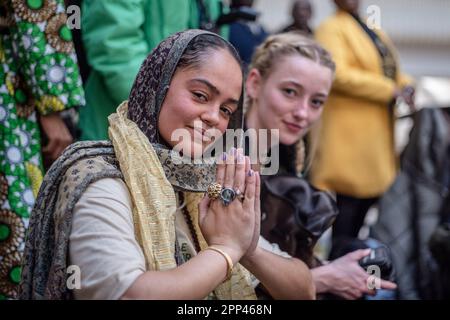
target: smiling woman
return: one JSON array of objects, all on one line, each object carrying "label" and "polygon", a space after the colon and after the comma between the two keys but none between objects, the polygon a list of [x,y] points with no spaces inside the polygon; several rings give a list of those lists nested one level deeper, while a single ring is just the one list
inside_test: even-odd
[{"label": "smiling woman", "polygon": [[[189,62],[186,57],[181,60],[172,80],[165,100],[159,116],[158,127],[161,137],[171,147],[177,146],[183,154],[192,157],[201,154],[211,140],[203,138],[205,130],[216,129],[223,133],[227,127],[232,114],[238,109],[238,105],[242,90],[242,72],[236,57],[229,50],[219,47],[220,42],[212,38],[209,44],[205,42],[201,45],[194,43],[192,51],[206,50],[202,55],[208,55],[208,63],[201,63],[192,61],[189,67],[185,67]],[[173,140],[173,132],[183,127],[190,132],[192,139]],[[193,130],[199,131],[195,135]]]},{"label": "smiling woman", "polygon": [[[303,260],[311,268],[317,294],[332,293],[347,299],[355,299],[364,294],[374,294],[373,288],[367,286],[369,276],[357,261],[369,253],[361,249],[350,253],[342,258],[323,265],[314,255],[313,251],[315,244],[324,231],[332,225],[338,213],[335,202],[328,194],[312,187],[301,177],[305,168],[304,137],[319,120],[330,92],[335,70],[335,65],[329,53],[316,42],[297,33],[292,32],[271,36],[257,49],[253,58],[246,84],[247,93],[246,102],[248,110],[245,117],[246,127],[256,129],[277,129],[279,133],[279,144],[272,142],[267,144],[266,148],[271,150],[272,156],[278,151],[280,159],[280,170],[276,176],[262,178],[261,205],[264,215],[261,223],[262,235],[291,255]],[[309,163],[313,163],[314,143],[309,140],[307,167]],[[395,288],[395,284],[380,279],[381,287],[391,289]],[[260,170],[255,164],[252,169]]]},{"label": "smiling woman", "polygon": [[[233,149],[221,156],[224,161],[215,166],[204,163],[175,163],[171,149],[180,141],[173,139],[173,131],[184,129],[192,133],[215,129],[223,134],[226,128],[241,129],[243,116],[242,95],[243,78],[239,60],[233,47],[218,35],[198,30],[190,30],[172,35],[161,43],[144,61],[131,91],[128,102],[124,102],[109,119],[109,135],[112,142],[85,142],[76,144],[67,150],[46,176],[30,221],[31,229],[26,248],[21,297],[28,299],[46,298],[53,299],[73,298],[82,299],[198,299],[202,298],[237,299],[256,299],[254,287],[260,283],[276,298],[313,298],[313,285],[307,268],[303,263],[275,255],[277,249],[259,239],[259,175],[250,169],[250,159],[243,156],[242,149]],[[80,289],[70,291],[67,286],[67,266],[78,265],[82,273]],[[205,150],[204,141],[190,137],[185,157],[194,158],[195,152]],[[219,196],[208,198],[203,194],[211,184],[219,188]],[[285,271],[279,274],[273,272],[273,268]],[[57,248],[50,254],[47,248]]]},{"label": "smiling woman", "polygon": [[[290,32],[269,37],[256,51],[251,63],[246,83],[246,106],[247,110],[245,120],[247,128],[277,130],[279,135],[277,141],[282,145],[294,149],[303,146],[303,138],[318,121],[322,113],[324,104],[330,91],[334,75],[335,66],[328,52],[326,51],[314,41],[295,32]],[[294,158],[287,161],[295,163],[295,152],[282,158]],[[309,155],[312,156],[314,143],[311,143]],[[268,140],[268,145],[263,147],[270,150],[272,142]],[[280,158],[281,163],[286,159]]]}]

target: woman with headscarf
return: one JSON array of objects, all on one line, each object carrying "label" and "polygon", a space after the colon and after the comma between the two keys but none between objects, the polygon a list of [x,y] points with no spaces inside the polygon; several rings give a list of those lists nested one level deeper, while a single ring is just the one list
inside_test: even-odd
[{"label": "woman with headscarf", "polygon": [[[158,43],[173,33],[191,28],[197,28],[209,30],[214,27],[214,22],[221,13],[222,0],[113,0],[81,0],[82,45],[85,49],[86,59],[90,68],[88,78],[85,83],[86,99],[86,107],[80,110],[80,116],[79,127],[81,131],[81,140],[102,140],[108,138],[108,116],[113,113],[118,105],[127,98],[142,61],[146,58],[147,54],[156,47]],[[225,28],[222,32],[222,36],[226,34]]]},{"label": "woman with headscarf", "polygon": [[[129,97],[109,119],[110,142],[103,141],[78,143],[68,149],[47,174],[31,219],[31,231],[27,239],[21,295],[24,299],[62,299],[67,298],[96,299],[143,298],[166,299],[189,299],[209,297],[224,299],[255,299],[254,287],[259,281],[274,298],[312,298],[314,289],[307,267],[300,260],[284,258],[270,252],[274,249],[262,240],[257,247],[259,236],[259,176],[250,169],[249,159],[243,157],[241,148],[221,156],[227,163],[218,163],[215,178],[213,165],[179,161],[172,149],[181,148],[184,157],[192,158],[196,152],[204,153],[207,143],[206,130],[215,129],[224,134],[226,128],[239,129],[242,123],[242,72],[237,54],[232,46],[218,35],[198,30],[191,30],[171,36],[159,44],[143,63]],[[174,131],[183,128],[190,136],[184,140],[174,139]],[[208,188],[208,197],[202,196]],[[258,280],[252,278],[246,267]]]}]

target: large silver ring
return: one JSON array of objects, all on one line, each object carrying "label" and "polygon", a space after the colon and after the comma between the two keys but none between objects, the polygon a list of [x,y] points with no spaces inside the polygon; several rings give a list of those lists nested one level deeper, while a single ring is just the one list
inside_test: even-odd
[{"label": "large silver ring", "polygon": [[220,197],[220,198],[222,202],[225,206],[228,206],[236,197],[236,193],[233,189],[229,188],[224,188],[221,190]]}]

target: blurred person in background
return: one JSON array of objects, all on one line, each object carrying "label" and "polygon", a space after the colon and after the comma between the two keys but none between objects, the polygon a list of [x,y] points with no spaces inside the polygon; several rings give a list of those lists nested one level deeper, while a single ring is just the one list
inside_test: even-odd
[{"label": "blurred person in background", "polygon": [[257,21],[259,14],[256,10],[252,8],[254,1],[252,0],[232,0],[230,6],[230,12],[219,19],[219,24],[225,24],[229,25],[229,40],[237,50],[246,67],[248,66],[254,51],[257,46],[264,41],[268,34],[262,25]]},{"label": "blurred person in background", "polygon": [[[417,98],[418,106],[422,108],[413,114],[413,126],[409,135],[409,141],[401,156],[401,171],[389,189],[380,199],[378,207],[379,217],[375,225],[371,227],[371,235],[387,244],[391,248],[394,263],[397,271],[398,295],[399,299],[450,299],[450,285],[450,166],[450,104],[439,104],[431,99],[422,102]],[[431,98],[437,94],[431,91],[426,95]],[[423,82],[418,84],[419,94],[422,89]]]},{"label": "blurred person in background", "polygon": [[410,85],[412,80],[400,71],[395,48],[383,30],[369,28],[359,13],[360,0],[334,0],[337,7],[336,13],[321,24],[315,32],[316,39],[331,53],[336,64],[336,75],[330,95],[323,112],[319,134],[317,153],[313,163],[310,178],[314,185],[319,188],[336,192],[339,214],[333,227],[333,248],[337,245],[339,238],[356,238],[368,210],[389,187],[397,174],[398,162],[394,147],[394,106],[397,98],[401,97],[412,107],[414,90]]},{"label": "blurred person in background", "polygon": [[91,71],[85,87],[87,106],[80,113],[81,140],[98,140],[107,139],[107,118],[121,102],[127,99],[134,79],[142,62],[151,50],[162,40],[171,34],[190,28],[214,29],[214,20],[219,16],[221,9],[221,0],[172,0],[168,1],[160,0],[83,0],[82,15],[82,36],[87,58]]},{"label": "blurred person in background", "polygon": [[313,35],[313,31],[310,25],[310,21],[312,17],[313,13],[311,2],[308,0],[297,0],[293,2],[291,13],[292,19],[292,23],[284,28],[283,28],[281,32],[298,31],[303,33],[306,35]]},{"label": "blurred person in background", "polygon": [[0,6],[0,142],[0,299],[15,299],[21,275],[21,259],[24,248],[25,234],[32,208],[43,178],[44,164],[50,165],[73,140],[72,136],[61,115],[62,111],[84,104],[84,94],[73,47],[71,32],[65,23],[67,19],[63,1],[29,1],[14,0],[2,2]]}]

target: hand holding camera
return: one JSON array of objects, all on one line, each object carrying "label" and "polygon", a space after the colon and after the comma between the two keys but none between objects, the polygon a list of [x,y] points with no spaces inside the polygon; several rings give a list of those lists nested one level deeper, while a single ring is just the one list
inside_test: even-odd
[{"label": "hand holding camera", "polygon": [[366,256],[359,260],[359,265],[369,273],[373,272],[371,268],[375,267],[379,268],[380,273],[379,274],[380,278],[386,280],[392,280],[393,276],[393,270],[392,261],[388,247],[376,247],[378,248],[371,249],[370,253]]}]

